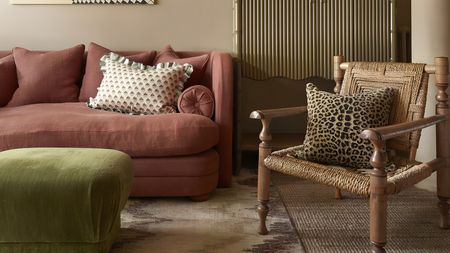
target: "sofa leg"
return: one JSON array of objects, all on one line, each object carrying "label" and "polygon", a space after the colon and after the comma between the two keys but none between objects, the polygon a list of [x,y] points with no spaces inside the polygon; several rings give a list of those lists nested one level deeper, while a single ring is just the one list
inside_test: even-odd
[{"label": "sofa leg", "polygon": [[196,202],[203,202],[208,200],[210,196],[210,195],[208,192],[207,194],[196,196],[191,196],[189,197],[191,201]]}]

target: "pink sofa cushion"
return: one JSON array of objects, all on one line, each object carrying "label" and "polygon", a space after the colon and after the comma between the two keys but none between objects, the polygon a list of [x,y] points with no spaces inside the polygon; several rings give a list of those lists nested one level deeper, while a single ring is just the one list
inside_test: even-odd
[{"label": "pink sofa cushion", "polygon": [[211,119],[214,113],[214,97],[211,91],[207,87],[200,85],[194,85],[185,90],[180,96],[178,100],[178,110],[182,113],[188,113],[200,115],[205,116]]},{"label": "pink sofa cushion", "polygon": [[[85,73],[82,84],[79,97],[79,101],[86,102],[90,97],[94,98],[97,93],[97,89],[100,85],[103,78],[103,74],[100,69],[100,61],[101,57],[113,51],[103,47],[95,43],[90,43],[88,50],[87,58],[86,63]],[[156,51],[149,51],[136,54],[132,54],[126,53],[122,55],[133,61],[139,62],[145,65],[151,65],[156,55]]]},{"label": "pink sofa cushion", "polygon": [[13,55],[12,54],[7,56],[0,59],[0,107],[6,106],[11,99],[15,91],[18,87],[18,83],[17,79],[16,68]]},{"label": "pink sofa cushion", "polygon": [[168,45],[160,52],[159,52],[154,61],[154,65],[161,63],[168,62],[173,62],[181,64],[190,64],[193,66],[194,70],[187,82],[185,83],[184,88],[187,88],[196,84],[201,83],[209,58],[208,54],[186,58],[180,58],[170,45]]},{"label": "pink sofa cushion", "polygon": [[76,103],[40,104],[22,106],[13,108],[9,107],[0,108],[0,151],[17,148],[28,147],[75,147],[108,148],[123,151],[134,157],[157,157],[178,156],[196,154],[212,148],[219,143],[219,128],[217,124],[208,118],[202,116],[190,114],[169,114],[146,116],[136,116],[91,109],[81,102]]},{"label": "pink sofa cushion", "polygon": [[13,48],[13,54],[17,70],[18,88],[7,106],[16,106],[39,103],[52,103],[71,102],[78,101],[78,95],[79,89],[77,84],[80,79],[83,61],[84,49],[84,45],[80,45],[64,50],[44,53],[40,52],[35,52],[22,48]]}]

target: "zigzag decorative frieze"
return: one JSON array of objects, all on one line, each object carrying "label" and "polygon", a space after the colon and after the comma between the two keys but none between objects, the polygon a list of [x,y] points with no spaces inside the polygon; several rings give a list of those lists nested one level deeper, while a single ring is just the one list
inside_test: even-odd
[{"label": "zigzag decorative frieze", "polygon": [[72,3],[75,4],[154,4],[155,2],[155,0],[72,0]]}]

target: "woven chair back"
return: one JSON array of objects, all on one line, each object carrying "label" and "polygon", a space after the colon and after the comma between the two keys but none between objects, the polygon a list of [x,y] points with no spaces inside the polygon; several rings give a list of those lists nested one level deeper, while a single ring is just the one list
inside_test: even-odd
[{"label": "woven chair back", "polygon": [[[427,95],[428,79],[428,75],[424,70],[426,64],[398,63],[360,62],[350,62],[346,71],[340,93],[342,95],[350,95],[370,90],[386,87],[393,87],[396,91],[390,115],[389,124],[401,123],[423,118],[424,116]],[[414,159],[419,142],[421,132],[417,131],[410,134],[391,140],[386,144],[388,149],[395,150],[397,155],[402,155]]]}]

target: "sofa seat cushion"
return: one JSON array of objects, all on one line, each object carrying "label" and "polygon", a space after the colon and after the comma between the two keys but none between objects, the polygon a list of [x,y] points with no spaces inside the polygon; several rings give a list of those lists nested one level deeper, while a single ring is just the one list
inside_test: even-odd
[{"label": "sofa seat cushion", "polygon": [[177,156],[195,154],[208,150],[219,143],[219,128],[217,124],[207,117],[191,114],[167,114],[147,116],[141,116],[129,115],[91,109],[87,107],[85,103],[36,104],[16,107],[0,108],[0,150],[4,150],[27,147],[73,147],[106,148],[120,150],[134,157],[158,157]]}]

